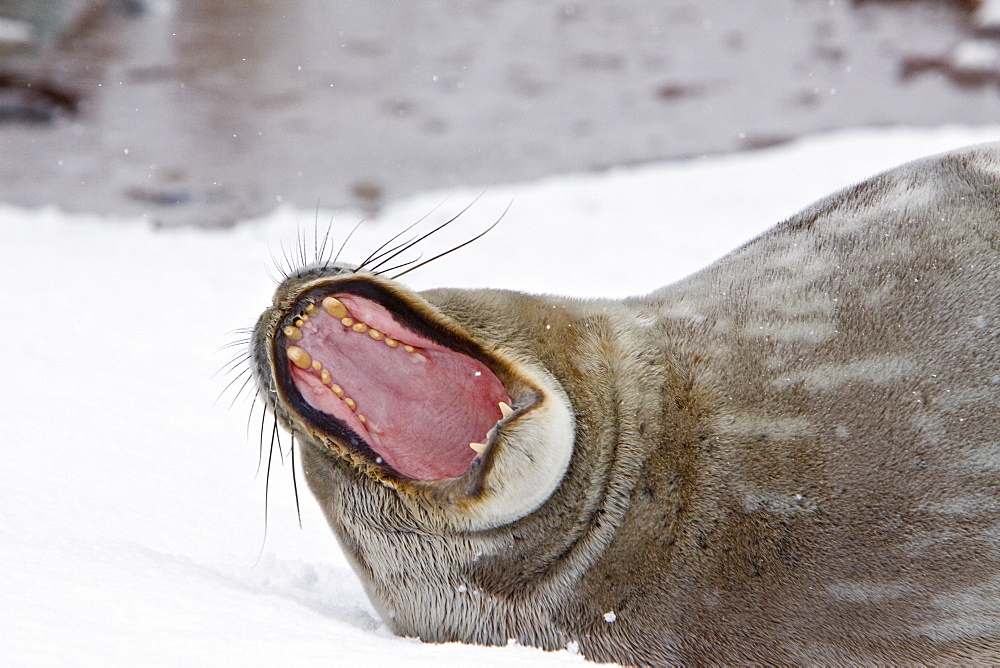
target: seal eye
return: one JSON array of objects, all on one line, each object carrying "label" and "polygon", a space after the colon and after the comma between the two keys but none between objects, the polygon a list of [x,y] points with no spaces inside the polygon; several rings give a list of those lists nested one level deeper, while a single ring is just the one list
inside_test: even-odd
[{"label": "seal eye", "polygon": [[401,324],[399,317],[374,300],[351,293],[342,292],[315,296],[298,304],[281,328],[276,349],[282,353],[294,391],[288,397],[303,417],[338,438],[370,451],[400,474],[419,481],[458,477],[465,473],[482,452],[490,430],[507,415],[505,408],[511,401],[501,381],[483,362],[435,341]]}]

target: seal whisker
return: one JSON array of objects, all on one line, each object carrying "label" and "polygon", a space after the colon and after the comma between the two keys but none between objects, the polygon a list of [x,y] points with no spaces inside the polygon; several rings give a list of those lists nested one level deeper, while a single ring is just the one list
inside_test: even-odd
[{"label": "seal whisker", "polygon": [[253,372],[249,365],[250,357],[250,353],[239,353],[212,374],[211,378],[217,378],[220,374],[224,377],[229,379],[225,387],[220,392],[216,402],[242,375]]},{"label": "seal whisker", "polygon": [[[456,214],[436,227],[406,244],[399,250],[381,262],[383,263],[391,261],[400,254],[408,250],[451,224],[465,213],[483,196],[481,194]],[[376,267],[368,270],[372,271],[380,265],[376,265]]]},{"label": "seal whisker", "polygon": [[448,250],[438,254],[423,262],[421,262],[403,272],[392,276],[392,280],[396,280],[402,276],[423,266],[435,260],[447,255],[472,243],[484,236],[496,227],[506,215],[509,211],[514,201],[511,201],[495,222],[478,235]]},{"label": "seal whisker", "polygon": [[[323,236],[322,242],[316,254],[315,263],[318,265],[322,264],[326,266],[326,255],[328,243],[331,241],[331,235],[334,218],[331,214],[330,220],[328,222],[325,234]],[[332,251],[332,243],[331,245],[331,253]]]},{"label": "seal whisker", "polygon": [[271,267],[266,267],[265,270],[268,277],[275,285],[280,285],[283,280],[281,277],[275,276],[273,272]]},{"label": "seal whisker", "polygon": [[248,337],[252,336],[253,332],[253,326],[249,327],[239,327],[229,331],[225,333],[226,336],[235,335],[245,335]]},{"label": "seal whisker", "polygon": [[[239,400],[250,384],[251,380],[253,380],[253,376],[248,366],[245,371],[247,374],[247,378],[242,385],[231,402],[228,408],[231,410],[235,405],[238,400]],[[244,375],[242,371],[240,375]],[[238,375],[236,379],[240,378]]]},{"label": "seal whisker", "polygon": [[[271,467],[275,442],[278,432],[277,419],[273,423],[271,442],[269,451],[265,476],[264,525],[264,530],[260,552],[258,556],[258,561],[262,554],[266,540],[268,528],[269,502],[269,488]],[[279,453],[280,451],[280,442],[279,444]]]},{"label": "seal whisker", "polygon": [[[230,388],[238,382],[245,375],[247,376],[247,380],[252,379],[252,370],[248,365],[237,375],[230,380],[218,395],[213,403],[213,408]],[[236,399],[238,399],[240,393],[246,385],[246,380],[238,393],[230,405],[230,409],[235,403]]]},{"label": "seal whisker", "polygon": [[377,271],[372,271],[376,275],[383,275],[390,272],[412,265],[420,261],[424,254],[420,254],[417,258],[407,261],[397,265],[394,265],[385,269]]},{"label": "seal whisker", "polygon": [[[358,269],[366,268],[368,263],[382,257],[379,253],[389,245],[425,220],[444,204],[448,200],[446,198],[436,205],[429,211],[414,222],[390,238],[376,249],[366,258],[358,264]],[[417,242],[416,236],[410,240],[393,248],[386,252],[386,254],[391,252],[403,246]],[[368,269],[374,273],[377,266]]]},{"label": "seal whisker", "polygon": [[294,496],[295,500],[298,523],[300,529],[302,529],[302,523],[300,502],[297,485],[297,478],[295,462],[295,437],[294,433],[291,433],[291,443],[290,450],[291,470]]},{"label": "seal whisker", "polygon": [[318,264],[319,243],[318,226],[319,202],[317,199],[316,210],[314,215],[313,230],[313,262]]},{"label": "seal whisker", "polygon": [[287,248],[284,243],[284,241],[279,240],[279,247],[281,251],[281,257],[284,261],[284,266],[278,264],[278,267],[286,277],[294,273],[294,264],[289,256]]},{"label": "seal whisker", "polygon": [[284,267],[280,268],[285,277],[293,275],[301,265],[296,259],[296,255],[301,237],[301,232],[297,231],[295,247],[290,248],[282,242],[278,242],[282,252],[282,257],[284,261]]},{"label": "seal whisker", "polygon": [[[273,248],[269,248],[268,250],[271,262],[271,267],[267,267],[267,273],[270,279],[277,284],[279,284],[291,274],[291,269],[283,267],[281,263],[280,258],[276,256]],[[271,270],[272,268],[278,272],[278,276],[276,277]],[[279,243],[283,251],[283,244]]]},{"label": "seal whisker", "polygon": [[218,353],[234,347],[246,347],[251,342],[251,338],[247,335],[246,337],[226,343],[216,349],[215,352]]},{"label": "seal whisker", "polygon": [[[416,237],[411,237],[410,239],[395,246],[378,255],[371,255],[365,260],[364,264],[359,265],[357,269],[366,269],[374,273],[380,273],[377,268],[387,261],[391,261],[398,254],[397,251],[401,252],[407,249],[416,241]],[[367,267],[368,262],[382,259],[384,256],[391,256],[371,267]],[[385,244],[375,251],[383,249]]]},{"label": "seal whisker", "polygon": [[379,253],[397,239],[413,228],[428,216],[425,216],[405,228],[390,238],[378,247],[357,265],[359,269],[366,268],[369,263],[387,254],[392,252],[401,247],[405,246],[414,242],[417,237],[412,237],[411,239],[396,246],[381,254]]},{"label": "seal whisker", "polygon": [[332,213],[329,219],[324,234],[318,240],[318,223],[319,205],[317,202],[317,209],[314,226],[314,256],[313,263],[315,266],[326,265],[329,259],[327,252],[328,246],[332,254],[332,231],[335,218]]},{"label": "seal whisker", "polygon": [[274,433],[274,437],[277,443],[277,449],[282,466],[284,463],[285,454],[282,445],[280,436],[281,430],[276,427]]},{"label": "seal whisker", "polygon": [[363,218],[355,224],[338,249],[331,261],[323,265],[324,269],[328,268],[331,263],[335,265],[345,247],[358,228],[367,220]]},{"label": "seal whisker", "polygon": [[251,354],[248,352],[235,351],[228,361],[227,361],[217,370],[212,375],[213,379],[218,376],[228,377],[237,371],[241,365],[249,365]]},{"label": "seal whisker", "polygon": [[212,375],[213,378],[220,374],[228,375],[232,373],[242,364],[246,362],[250,359],[251,353],[248,351],[238,351],[229,360]]},{"label": "seal whisker", "polygon": [[303,235],[301,227],[297,227],[296,232],[295,244],[292,249],[293,257],[296,266],[302,266],[305,264],[304,259],[304,252]]},{"label": "seal whisker", "polygon": [[298,238],[298,258],[300,266],[307,266],[309,262],[308,258],[307,243],[306,235],[300,229],[297,234]]},{"label": "seal whisker", "polygon": [[[260,474],[260,469],[263,459],[263,446],[266,420],[269,413],[267,407],[266,402],[262,414],[260,424],[259,442],[258,453],[258,465],[255,473],[255,477]],[[277,422],[276,418],[273,418],[273,424]]]},{"label": "seal whisker", "polygon": [[250,409],[247,418],[245,434],[246,439],[249,441],[250,437],[250,431],[253,420],[253,414],[258,405],[261,404],[266,412],[266,404],[257,400],[261,399],[259,390],[253,394]]},{"label": "seal whisker", "polygon": [[303,266],[303,264],[299,258],[301,257],[301,231],[299,228],[296,233],[295,245],[285,249],[288,255],[287,260],[290,274],[294,273],[297,268]]}]

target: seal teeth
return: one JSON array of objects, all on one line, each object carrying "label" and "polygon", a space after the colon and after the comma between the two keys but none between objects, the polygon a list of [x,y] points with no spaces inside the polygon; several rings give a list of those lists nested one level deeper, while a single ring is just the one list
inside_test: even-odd
[{"label": "seal teeth", "polygon": [[345,318],[349,313],[349,312],[345,305],[337,299],[331,296],[323,298],[321,304],[324,310],[332,317],[339,319]]},{"label": "seal teeth", "polygon": [[483,454],[486,448],[486,444],[482,443],[470,442],[469,447],[479,454]]},{"label": "seal teeth", "polygon": [[302,369],[308,369],[312,364],[312,360],[309,354],[303,349],[297,346],[289,346],[286,351],[289,360],[299,368]]},{"label": "seal teeth", "polygon": [[502,415],[502,419],[505,419],[512,415],[514,411],[509,405],[504,402],[499,402],[499,408]]},{"label": "seal teeth", "polygon": [[[357,333],[367,333],[372,340],[382,341],[390,348],[402,347],[406,353],[418,353],[417,347],[400,341],[354,317],[346,305],[334,296],[327,296],[318,303],[306,303],[300,313],[295,317],[294,324],[283,327],[282,332],[289,341],[297,342],[302,340],[306,333],[302,329],[311,319],[318,316],[321,311],[340,322],[344,327]],[[334,382],[332,373],[325,368],[321,361],[313,358],[303,347],[291,345],[285,349],[290,362],[302,370],[311,370],[318,374],[319,380],[352,411],[354,411],[360,423],[367,426],[368,417],[357,412],[357,402],[346,394],[346,390],[340,385]],[[470,447],[481,455],[488,446],[484,443],[470,443]],[[511,410],[506,404],[501,404],[501,411],[507,416]],[[422,355],[417,354],[410,358],[414,361],[421,361],[425,359]],[[487,438],[496,430],[495,426]]]},{"label": "seal teeth", "polygon": [[[320,303],[322,310],[335,319],[339,319],[342,325],[358,333],[367,333],[373,340],[382,341],[390,348],[395,348],[402,345],[406,352],[411,353],[416,352],[416,347],[401,342],[372,327],[366,323],[352,316],[347,306],[334,296],[326,296]],[[290,340],[297,341],[301,340],[303,333],[297,329],[307,323],[310,317],[315,315],[320,311],[315,304],[310,303],[305,308],[305,312],[299,316],[295,322],[295,326],[289,326],[284,329],[285,334]]]}]

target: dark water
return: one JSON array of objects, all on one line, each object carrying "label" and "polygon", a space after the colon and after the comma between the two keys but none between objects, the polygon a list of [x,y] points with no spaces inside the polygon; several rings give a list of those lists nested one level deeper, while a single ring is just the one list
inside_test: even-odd
[{"label": "dark water", "polygon": [[[994,82],[960,85],[932,66],[905,77],[908,62],[936,62],[968,34],[969,13],[957,2],[850,3],[839,0],[685,0],[634,3],[600,0],[581,2],[392,2],[303,0],[222,2],[210,0],[0,1],[0,16],[19,16],[40,26],[36,48],[0,51],[0,201],[30,206],[54,203],[71,210],[144,215],[163,224],[225,225],[288,201],[305,208],[355,205],[374,210],[384,201],[425,189],[515,181],[551,174],[767,146],[807,133],[838,128],[891,124],[993,123],[1000,120],[1000,99]],[[25,7],[44,7],[48,14],[28,16]]]}]

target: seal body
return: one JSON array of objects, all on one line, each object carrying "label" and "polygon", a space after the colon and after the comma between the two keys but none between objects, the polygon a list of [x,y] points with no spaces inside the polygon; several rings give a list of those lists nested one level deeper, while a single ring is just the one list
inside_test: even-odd
[{"label": "seal body", "polygon": [[[397,633],[429,640],[506,645],[509,639],[554,650],[575,644],[588,659],[634,664],[1000,662],[1000,147],[984,146],[904,165],[815,204],[693,276],[643,297],[624,300],[575,300],[491,290],[436,290],[417,294],[364,268],[308,266],[285,281],[259,322],[252,345],[259,385],[279,420],[299,438],[306,479],[385,622]],[[356,409],[345,410],[324,394],[341,373],[357,394]],[[359,341],[371,328],[413,350],[370,349]],[[355,418],[368,405],[379,417]]]}]

